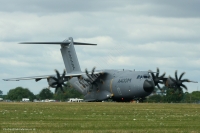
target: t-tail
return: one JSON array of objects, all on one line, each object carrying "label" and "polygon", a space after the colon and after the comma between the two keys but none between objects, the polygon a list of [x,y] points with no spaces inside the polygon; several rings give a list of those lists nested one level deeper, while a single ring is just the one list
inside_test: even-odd
[{"label": "t-tail", "polygon": [[73,38],[71,37],[69,37],[68,41],[67,39],[62,42],[23,42],[19,44],[60,44],[61,46],[61,52],[65,66],[67,73],[77,73],[81,72],[81,70],[78,59],[76,53],[74,46],[75,45],[98,45],[96,44],[85,43],[77,42],[73,42]]},{"label": "t-tail", "polygon": [[69,37],[69,40],[64,40],[64,42],[69,42],[69,45],[68,46],[62,45],[61,46],[61,50],[60,48],[62,55],[63,59],[67,73],[76,72],[81,72],[81,70],[77,56],[75,51],[73,39],[72,37]]}]

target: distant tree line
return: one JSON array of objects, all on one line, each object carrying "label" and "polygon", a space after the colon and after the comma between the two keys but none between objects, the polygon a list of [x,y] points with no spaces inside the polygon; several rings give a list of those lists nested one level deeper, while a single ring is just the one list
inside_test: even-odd
[{"label": "distant tree line", "polygon": [[158,91],[158,90],[156,87],[154,93],[145,99],[145,102],[162,103],[200,103],[200,91],[193,91],[192,93],[184,92],[182,92],[184,91],[176,88],[169,88],[163,87],[161,90],[163,91]]},{"label": "distant tree line", "polygon": [[29,98],[31,102],[32,101],[35,99],[38,100],[52,99],[60,101],[65,101],[69,98],[83,98],[83,95],[77,91],[68,84],[65,88],[64,86],[64,93],[61,91],[60,90],[55,93],[51,92],[51,90],[47,88],[42,89],[39,93],[40,94],[34,95],[28,88],[18,87],[17,87],[13,89],[9,90],[9,91],[6,96],[2,97],[5,99],[8,99],[12,101],[21,101],[23,97],[24,98]]},{"label": "distant tree line", "polygon": [[0,90],[0,96],[4,95],[3,94],[3,91]]},{"label": "distant tree line", "polygon": [[[55,93],[51,92],[51,90],[47,88],[42,89],[39,93],[40,94],[35,95],[27,88],[19,87],[9,90],[10,91],[6,94],[8,95],[2,95],[3,93],[0,89],[0,97],[6,99],[8,99],[12,101],[21,101],[23,97],[24,98],[29,98],[31,102],[32,101],[35,99],[39,100],[52,99],[60,101],[65,101],[69,98],[83,98],[84,96],[68,84],[66,85],[68,86],[64,87],[64,93],[60,90],[59,90]],[[192,93],[184,92],[182,90],[175,88],[171,88],[163,87],[160,92],[158,88],[155,88],[154,92],[149,96],[145,98],[144,102],[155,103],[195,103],[200,102],[200,91],[193,91]]]}]

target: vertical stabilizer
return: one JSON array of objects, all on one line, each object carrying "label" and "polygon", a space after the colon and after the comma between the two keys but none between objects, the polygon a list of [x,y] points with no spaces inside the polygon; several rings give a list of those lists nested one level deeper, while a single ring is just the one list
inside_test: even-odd
[{"label": "vertical stabilizer", "polygon": [[73,39],[72,37],[69,37],[69,40],[64,40],[64,42],[69,42],[70,44],[66,46],[67,45],[62,45],[61,43],[61,51],[63,59],[67,73],[76,72],[81,72],[80,66],[78,60],[75,50],[74,46]]}]

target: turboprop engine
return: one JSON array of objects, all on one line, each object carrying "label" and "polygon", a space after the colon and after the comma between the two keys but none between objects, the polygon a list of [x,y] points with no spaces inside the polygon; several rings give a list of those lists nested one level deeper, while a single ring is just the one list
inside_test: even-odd
[{"label": "turboprop engine", "polygon": [[55,94],[57,92],[59,88],[60,88],[63,93],[64,93],[63,86],[68,86],[64,83],[68,80],[66,79],[65,78],[66,70],[65,72],[65,69],[63,73],[61,77],[60,74],[57,70],[55,70],[56,74],[56,77],[50,76],[52,77],[47,78],[47,81],[50,87],[55,88]]}]

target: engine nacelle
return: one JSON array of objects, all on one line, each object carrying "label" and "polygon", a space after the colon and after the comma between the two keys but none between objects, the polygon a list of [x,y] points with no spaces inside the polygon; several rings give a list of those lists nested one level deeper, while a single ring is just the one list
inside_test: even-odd
[{"label": "engine nacelle", "polygon": [[168,77],[166,81],[163,82],[165,82],[165,86],[169,88],[171,88],[176,87],[176,83],[174,82],[169,78]]},{"label": "engine nacelle", "polygon": [[50,87],[55,88],[56,88],[56,84],[53,83],[56,83],[55,79],[52,79],[55,77],[50,77],[46,79],[48,80],[47,81]]}]

